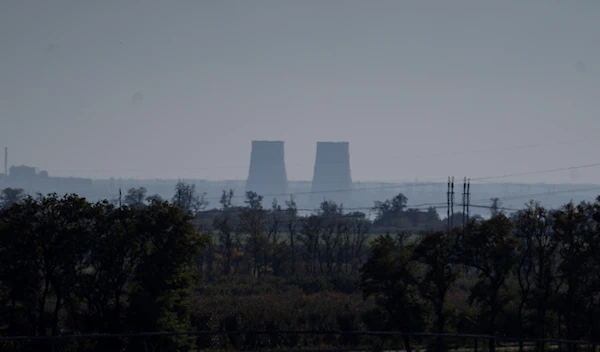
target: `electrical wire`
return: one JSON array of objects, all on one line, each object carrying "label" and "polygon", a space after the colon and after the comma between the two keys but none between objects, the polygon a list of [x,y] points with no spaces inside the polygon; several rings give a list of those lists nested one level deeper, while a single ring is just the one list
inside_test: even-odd
[{"label": "electrical wire", "polygon": [[[596,141],[596,139],[580,139],[582,140],[563,141],[559,142],[547,143],[528,144],[496,148],[478,149],[450,152],[438,153],[412,157],[389,157],[390,160],[413,160],[433,157],[450,156],[481,153],[489,153],[501,151],[510,151],[537,148],[568,145],[587,143]],[[187,171],[200,171],[220,169],[248,169],[248,164],[246,165],[228,165],[197,167],[180,167],[179,169]],[[108,173],[118,171],[114,169],[65,169],[41,168],[53,172],[91,173],[89,172],[100,173]],[[129,168],[118,170],[121,172],[146,172],[152,168]],[[328,164],[346,164],[341,162],[339,163],[336,162]]]},{"label": "electrical wire", "polygon": [[[600,191],[600,185],[595,187],[583,188],[563,190],[551,191],[542,192],[536,193],[522,194],[513,196],[497,197],[500,200],[506,201],[509,200],[514,200],[533,197],[542,197],[547,195],[551,195],[567,193],[585,192],[596,191]],[[479,199],[474,201],[476,202],[481,201],[486,201],[490,199]]]},{"label": "electrical wire", "polygon": [[475,178],[471,178],[471,181],[478,181],[496,179],[506,178],[520,176],[539,174],[556,172],[573,170],[585,168],[600,167],[600,161],[595,163],[583,165],[566,167],[553,169],[534,171],[525,172],[519,173],[507,174],[495,176],[479,177]]}]

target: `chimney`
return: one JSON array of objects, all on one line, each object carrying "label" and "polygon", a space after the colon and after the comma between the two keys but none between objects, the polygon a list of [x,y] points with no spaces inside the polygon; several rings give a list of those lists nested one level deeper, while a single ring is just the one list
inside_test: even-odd
[{"label": "chimney", "polygon": [[276,197],[267,195],[272,194],[285,194],[287,191],[287,175],[285,166],[284,151],[284,141],[252,141],[252,146],[249,172],[246,184],[246,191],[252,191],[264,196],[264,200],[275,198],[284,199],[284,195]]},{"label": "chimney", "polygon": [[[325,199],[332,200],[338,203],[343,203],[347,205],[351,198],[352,181],[350,167],[350,163],[349,142],[317,142],[317,148],[312,185],[312,200],[313,205],[317,206]],[[323,191],[338,190],[338,192],[325,192]]]}]

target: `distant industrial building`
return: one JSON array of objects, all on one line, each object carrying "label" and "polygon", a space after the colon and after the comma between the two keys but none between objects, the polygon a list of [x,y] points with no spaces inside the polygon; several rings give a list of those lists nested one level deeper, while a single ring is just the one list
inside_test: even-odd
[{"label": "distant industrial building", "polygon": [[47,171],[39,171],[34,167],[21,165],[19,166],[12,166],[8,169],[8,173],[0,176],[0,189],[9,187],[12,188],[19,188],[24,189],[28,194],[40,193],[44,194],[55,193],[62,195],[70,193],[74,193],[82,195],[88,194],[92,188],[92,180],[84,178],[64,177],[50,177]]},{"label": "distant industrial building", "polygon": [[347,203],[351,201],[351,190],[353,185],[351,176],[350,161],[349,142],[317,142],[317,147],[313,178],[312,183],[312,204],[317,205],[325,199],[333,200],[339,203]]},{"label": "distant industrial building", "polygon": [[246,184],[246,191],[252,191],[265,196],[265,200],[275,198],[273,195],[283,195],[276,198],[285,198],[284,194],[286,193],[288,184],[287,175],[285,164],[284,145],[284,141],[252,141],[252,145],[249,172]]},{"label": "distant industrial building", "polygon": [[[38,174],[36,168],[23,165],[20,166],[11,166],[9,170],[9,174],[12,179],[19,180],[27,181],[29,180],[33,180],[39,177],[44,177]],[[44,175],[47,177],[47,171]]]}]

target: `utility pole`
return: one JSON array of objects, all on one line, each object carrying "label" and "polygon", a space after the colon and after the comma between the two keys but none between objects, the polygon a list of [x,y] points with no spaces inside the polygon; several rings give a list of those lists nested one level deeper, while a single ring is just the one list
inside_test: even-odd
[{"label": "utility pole", "polygon": [[451,230],[454,226],[454,221],[453,217],[454,213],[454,176],[452,176],[451,185],[451,219]]},{"label": "utility pole", "polygon": [[470,179],[471,178],[467,179],[467,185],[466,200],[467,198],[466,210],[467,224],[469,220],[469,215],[470,197]]},{"label": "utility pole", "polygon": [[462,226],[464,232],[466,220],[466,191],[467,179],[465,176],[463,182],[462,202]]},{"label": "utility pole", "polygon": [[121,188],[119,188],[119,208],[123,207],[122,206],[122,195]]},{"label": "utility pole", "polygon": [[447,228],[448,236],[450,233],[451,226],[450,219],[450,206],[451,208],[450,201],[450,177],[448,177],[447,190]]},{"label": "utility pole", "polygon": [[5,153],[4,164],[4,170],[5,176],[8,176],[8,149],[6,146],[4,149]]}]

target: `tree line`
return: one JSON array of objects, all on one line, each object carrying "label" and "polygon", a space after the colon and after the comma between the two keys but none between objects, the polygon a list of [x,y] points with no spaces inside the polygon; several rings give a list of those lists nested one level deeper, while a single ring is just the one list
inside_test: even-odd
[{"label": "tree line", "polygon": [[[598,318],[600,311],[600,256],[598,251],[600,238],[600,196],[595,202],[569,203],[556,210],[549,210],[532,201],[522,210],[508,216],[498,212],[488,220],[479,219],[471,221],[465,229],[457,228],[450,232],[431,232],[414,241],[402,233],[394,237],[388,235],[378,238],[372,246],[372,256],[362,268],[361,287],[363,295],[375,297],[379,305],[388,312],[387,328],[413,332],[427,330],[440,333],[449,332],[472,332],[515,337],[582,339],[596,341],[600,336]],[[468,314],[478,327],[466,328],[462,323],[452,327],[446,326],[449,320],[461,320]],[[463,302],[448,298],[461,291],[466,294]],[[491,352],[495,349],[495,342],[491,339],[488,347]],[[443,341],[438,341],[435,347],[444,350]],[[545,344],[537,344],[536,349],[544,352]]]},{"label": "tree line", "polygon": [[[0,328],[3,336],[45,336],[69,333],[106,333],[186,330],[190,328],[190,296],[200,277],[195,261],[208,237],[196,229],[190,215],[171,203],[154,201],[143,208],[118,207],[105,201],[92,204],[74,195],[61,197],[51,194],[47,196],[25,197],[0,211]],[[99,340],[95,350],[118,350],[123,348],[119,340]],[[189,337],[170,338],[171,351],[190,345]],[[42,350],[47,347],[43,341],[33,341],[23,350]],[[130,350],[143,350],[134,344],[126,347]]]},{"label": "tree line", "polygon": [[[444,223],[433,208],[425,210],[407,209],[407,198],[401,195],[374,204],[375,220],[369,220],[363,212],[346,212],[342,205],[326,199],[313,214],[301,214],[292,196],[282,206],[275,201],[267,208],[261,195],[247,191],[242,205],[234,204],[234,191],[223,191],[218,207],[209,208],[204,196],[191,185],[179,182],[170,201],[146,194],[145,188],[130,189],[122,200],[91,203],[74,195],[26,196],[23,191],[9,189],[0,192],[0,332],[3,336],[199,330],[396,330],[407,332],[482,333],[494,335],[595,340],[599,335],[597,317],[600,312],[600,257],[596,252],[600,223],[600,201],[569,204],[551,211],[532,201],[522,210],[507,217],[496,205],[492,218],[473,217],[466,227],[443,231]],[[325,339],[257,337],[194,338],[177,336],[163,340],[163,349],[185,351],[217,345],[222,346],[291,347],[341,343]],[[89,340],[89,346],[77,345],[78,350],[145,350],[139,340]],[[435,350],[449,349],[444,340],[428,341]],[[47,348],[42,342],[31,341],[24,350]],[[402,230],[401,224],[418,225],[419,232]],[[406,339],[403,346],[411,351],[411,341]],[[344,343],[357,344],[358,336]],[[487,349],[495,350],[493,341]]]}]

